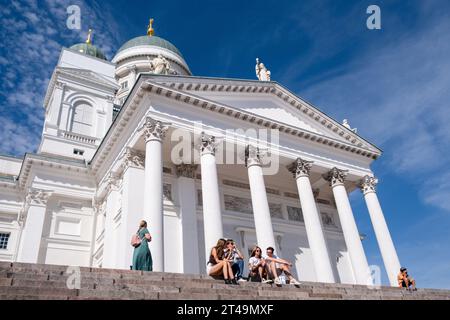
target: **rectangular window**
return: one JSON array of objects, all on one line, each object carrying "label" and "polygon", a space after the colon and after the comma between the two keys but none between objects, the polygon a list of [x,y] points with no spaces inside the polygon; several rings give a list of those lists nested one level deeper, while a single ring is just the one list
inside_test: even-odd
[{"label": "rectangular window", "polygon": [[9,233],[0,233],[0,249],[5,249],[6,251],[8,243],[10,235]]},{"label": "rectangular window", "polygon": [[81,157],[84,153],[84,150],[76,149],[74,149],[73,152],[75,155],[81,155]]}]

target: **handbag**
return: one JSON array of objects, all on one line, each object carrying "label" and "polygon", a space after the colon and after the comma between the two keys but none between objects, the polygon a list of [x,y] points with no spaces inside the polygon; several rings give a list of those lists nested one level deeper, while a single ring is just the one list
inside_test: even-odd
[{"label": "handbag", "polygon": [[133,234],[131,240],[131,245],[136,248],[137,247],[141,244],[142,241],[138,234],[136,233],[137,234]]}]

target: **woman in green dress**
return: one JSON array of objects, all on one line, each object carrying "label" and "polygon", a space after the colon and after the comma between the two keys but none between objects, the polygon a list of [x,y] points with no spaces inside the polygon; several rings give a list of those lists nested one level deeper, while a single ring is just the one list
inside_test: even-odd
[{"label": "woman in green dress", "polygon": [[140,222],[139,229],[137,232],[138,237],[141,239],[141,244],[134,248],[132,270],[152,271],[152,258],[151,253],[149,249],[148,244],[151,240],[151,236],[148,230],[146,221],[143,220]]}]

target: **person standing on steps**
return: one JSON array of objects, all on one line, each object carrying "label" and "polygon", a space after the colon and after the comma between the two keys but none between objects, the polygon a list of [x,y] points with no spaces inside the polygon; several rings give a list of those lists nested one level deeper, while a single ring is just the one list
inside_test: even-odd
[{"label": "person standing on steps", "polygon": [[135,248],[134,247],[132,266],[132,270],[152,271],[152,263],[153,265],[152,256],[150,250],[148,246],[148,242],[150,242],[152,238],[147,228],[147,222],[143,220],[139,223],[139,228],[136,234],[132,240],[132,244]]}]

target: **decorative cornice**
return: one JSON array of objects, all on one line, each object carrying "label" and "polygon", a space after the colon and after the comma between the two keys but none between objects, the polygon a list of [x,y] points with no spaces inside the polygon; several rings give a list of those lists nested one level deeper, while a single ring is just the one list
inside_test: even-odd
[{"label": "decorative cornice", "polygon": [[261,159],[265,154],[267,152],[266,150],[262,150],[258,147],[251,145],[247,145],[245,149],[245,165],[247,168],[251,166],[256,165],[261,166],[262,164]]},{"label": "decorative cornice", "polygon": [[140,168],[144,168],[145,164],[145,154],[142,152],[138,150],[128,147],[127,147],[122,155],[119,159],[119,161],[122,161],[121,165],[121,169],[125,170],[125,169],[129,167]]},{"label": "decorative cornice", "polygon": [[296,161],[287,167],[288,170],[293,173],[294,178],[296,179],[300,177],[305,177],[303,176],[309,177],[310,170],[312,166],[313,161],[309,161],[301,159],[302,158],[297,158]]},{"label": "decorative cornice", "polygon": [[378,183],[378,179],[372,176],[371,176],[365,175],[361,181],[360,180],[359,186],[364,195],[370,192],[376,192],[376,186]]},{"label": "decorative cornice", "polygon": [[18,182],[18,187],[23,190],[27,184],[28,179],[30,176],[30,172],[32,167],[38,165],[47,167],[53,169],[66,170],[73,173],[82,174],[89,174],[90,170],[84,161],[74,159],[62,158],[64,157],[58,158],[57,156],[53,157],[40,154],[29,154],[27,153],[22,164],[17,180]]},{"label": "decorative cornice", "polygon": [[186,164],[182,163],[182,164],[175,166],[176,172],[177,177],[185,177],[193,179],[195,179],[195,175],[198,165],[196,164]]},{"label": "decorative cornice", "polygon": [[169,127],[168,128],[169,123],[164,123],[158,120],[156,120],[150,117],[146,117],[145,123],[141,129],[146,142],[151,141],[158,140],[156,141],[161,141],[164,139],[166,132],[167,131]]},{"label": "decorative cornice", "polygon": [[201,134],[201,139],[200,137],[201,142],[200,147],[201,155],[210,154],[215,155],[216,150],[219,143],[216,141],[216,137],[214,136],[208,135],[203,132]]},{"label": "decorative cornice", "polygon": [[323,175],[323,178],[330,183],[330,186],[333,187],[344,184],[347,174],[348,170],[342,170],[335,167],[334,167],[327,173]]}]

